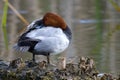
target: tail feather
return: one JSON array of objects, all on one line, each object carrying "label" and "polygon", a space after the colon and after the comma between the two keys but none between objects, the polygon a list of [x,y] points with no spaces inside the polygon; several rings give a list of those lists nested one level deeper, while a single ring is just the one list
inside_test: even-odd
[{"label": "tail feather", "polygon": [[27,52],[28,51],[30,47],[28,46],[18,46],[18,44],[16,44],[12,47],[17,51],[23,52]]},{"label": "tail feather", "polygon": [[18,41],[18,43],[16,43],[13,47],[16,51],[25,52],[30,51],[28,50],[33,50],[35,45],[41,40],[38,39],[28,39],[24,40]]}]

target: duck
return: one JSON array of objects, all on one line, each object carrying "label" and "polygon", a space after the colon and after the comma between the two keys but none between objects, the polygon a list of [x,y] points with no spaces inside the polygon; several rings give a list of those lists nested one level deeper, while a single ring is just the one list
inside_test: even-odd
[{"label": "duck", "polygon": [[42,17],[44,18],[34,20],[31,24],[27,26],[27,28],[19,37],[17,41],[14,46],[14,49],[17,51],[24,52],[28,52],[32,53],[32,59],[35,63],[35,60],[36,62],[35,55],[41,55],[46,56],[47,60],[47,63],[50,64],[50,55],[54,54],[58,54],[63,52],[63,51],[67,49],[71,42],[72,37],[72,33],[71,30],[66,23],[62,17],[55,13],[49,12],[48,12]]}]

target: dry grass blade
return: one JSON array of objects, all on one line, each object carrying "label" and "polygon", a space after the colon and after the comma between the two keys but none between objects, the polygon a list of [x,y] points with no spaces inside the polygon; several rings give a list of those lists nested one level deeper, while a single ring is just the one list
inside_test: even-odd
[{"label": "dry grass blade", "polygon": [[[8,1],[8,7],[9,5],[10,9],[12,9],[15,14],[20,18],[23,23],[27,26],[29,25],[29,23],[17,10],[13,7],[15,6],[12,6]],[[26,29],[26,27],[22,29],[19,33],[19,34]],[[5,2],[8,0],[3,0]]]},{"label": "dry grass blade", "polygon": [[119,12],[120,12],[120,6],[113,0],[109,0],[109,1],[115,9],[116,10]]},{"label": "dry grass blade", "polygon": [[[8,5],[19,18],[26,24],[24,25],[29,25],[29,22],[17,11],[8,1]],[[5,2],[8,0],[3,0]]]}]

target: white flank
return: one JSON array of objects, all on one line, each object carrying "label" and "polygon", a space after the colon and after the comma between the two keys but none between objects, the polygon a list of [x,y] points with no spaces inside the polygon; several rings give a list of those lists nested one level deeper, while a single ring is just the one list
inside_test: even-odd
[{"label": "white flank", "polygon": [[35,49],[36,51],[40,52],[49,51],[47,52],[53,51],[51,52],[56,54],[59,53],[63,51],[68,47],[69,43],[69,41],[67,37],[64,33],[60,28],[56,28],[49,26],[50,27],[45,27],[40,29],[36,29],[28,33],[26,36],[27,37],[34,39],[40,39],[41,41],[36,44]]}]

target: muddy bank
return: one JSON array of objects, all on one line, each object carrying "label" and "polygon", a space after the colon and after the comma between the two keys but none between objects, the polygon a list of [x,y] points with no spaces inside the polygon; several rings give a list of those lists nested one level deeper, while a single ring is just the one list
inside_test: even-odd
[{"label": "muddy bank", "polygon": [[58,63],[57,65],[52,65],[54,64],[49,65],[45,62],[47,61],[37,62],[37,63],[30,61],[24,61],[20,58],[18,58],[12,61],[8,62],[6,62],[2,60],[0,60],[0,80],[120,80],[120,77],[115,77],[110,74],[106,73],[98,73],[100,72],[96,70],[95,64],[93,59],[86,57],[83,57],[79,58],[77,63],[73,63],[71,62],[67,64],[66,65],[65,58],[61,58],[61,59]]}]

